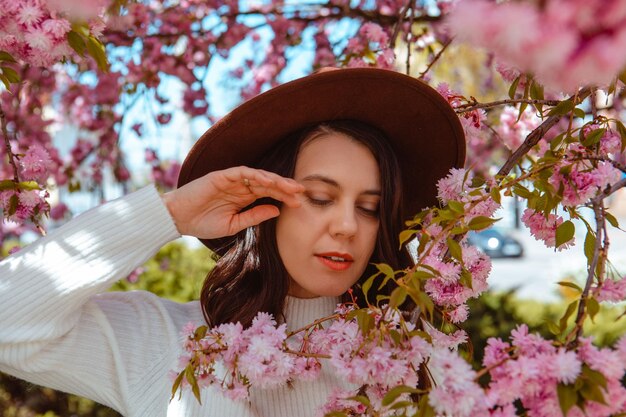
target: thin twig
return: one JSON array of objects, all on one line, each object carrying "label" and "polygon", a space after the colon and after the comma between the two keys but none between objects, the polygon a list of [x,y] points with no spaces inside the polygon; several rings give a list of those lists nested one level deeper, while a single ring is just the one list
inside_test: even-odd
[{"label": "thin twig", "polygon": [[605,191],[594,198],[594,203],[598,203],[605,198],[609,196],[617,191],[622,188],[626,187],[626,178],[622,178],[621,180],[614,184],[609,188],[608,187]]},{"label": "thin twig", "polygon": [[15,162],[15,156],[11,150],[11,146],[10,139],[7,127],[6,116],[0,104],[0,122],[6,150],[9,161],[13,169],[14,175],[13,179],[15,183],[20,183],[19,179],[18,170],[17,166]]},{"label": "thin twig", "polygon": [[333,315],[321,318],[311,323],[296,330],[289,332],[287,335],[288,338],[291,337],[296,334],[309,329],[329,320],[334,320],[340,318],[340,314],[333,314]]},{"label": "thin twig", "polygon": [[411,49],[411,42],[413,35],[413,29],[415,18],[415,8],[417,7],[416,0],[415,1],[411,10],[409,26],[409,30],[407,33],[407,46],[406,69],[406,74],[410,76],[410,71]]},{"label": "thin twig", "polygon": [[541,104],[551,106],[556,106],[561,102],[557,100],[522,99],[506,99],[492,102],[484,103],[470,103],[458,106],[455,110],[458,113],[464,113],[484,108],[489,108],[509,104],[525,103],[528,104]]},{"label": "thin twig", "polygon": [[588,269],[588,273],[586,283],[580,298],[577,314],[575,321],[577,329],[575,335],[574,340],[577,340],[581,336],[584,322],[588,296],[593,282],[597,265],[599,260],[603,242],[602,235],[604,228],[605,217],[602,202],[594,202],[593,205],[594,216],[596,221],[596,237],[594,247],[594,252],[593,257]]},{"label": "thin twig", "polygon": [[[522,157],[527,154],[530,150],[534,146],[542,139],[549,129],[553,127],[562,117],[562,115],[554,115],[549,117],[539,126],[530,133],[526,138],[523,144],[518,147],[502,167],[497,174],[497,176],[506,176]],[[573,102],[575,106],[588,97],[591,92],[591,88],[587,87],[581,90],[574,96],[569,98],[568,100]]]},{"label": "thin twig", "polygon": [[598,114],[598,110],[596,101],[597,99],[596,88],[593,88],[591,92],[590,99],[591,109],[594,119],[597,119]]},{"label": "thin twig", "polygon": [[443,53],[451,43],[453,39],[452,37],[445,42],[440,50],[428,65],[426,69],[422,72],[420,74],[418,78],[419,79],[423,79],[428,72],[432,67],[439,59],[442,55]]},{"label": "thin twig", "polygon": [[389,48],[395,48],[395,43],[397,39],[403,20],[404,22],[404,17],[409,9],[413,0],[407,0],[406,4],[400,12],[398,16],[398,19],[394,26],[394,29],[389,41]]}]

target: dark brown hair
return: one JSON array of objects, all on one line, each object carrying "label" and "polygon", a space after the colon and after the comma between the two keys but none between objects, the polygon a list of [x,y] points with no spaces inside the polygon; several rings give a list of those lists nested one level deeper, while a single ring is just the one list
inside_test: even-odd
[{"label": "dark brown hair", "polygon": [[[200,298],[203,312],[208,324],[213,326],[229,322],[239,322],[245,327],[249,326],[255,315],[260,311],[271,313],[276,317],[281,317],[289,287],[290,279],[279,255],[276,240],[276,218],[242,231],[236,235],[234,244],[219,260],[204,282]],[[406,268],[413,263],[406,249],[399,252],[399,235],[404,217],[402,211],[402,189],[400,168],[393,150],[384,135],[378,130],[364,123],[352,120],[338,120],[304,128],[288,136],[262,158],[256,167],[287,177],[293,177],[298,153],[303,143],[320,136],[335,133],[343,134],[366,146],[377,160],[381,179],[380,224],[375,248],[369,265],[354,287],[354,294],[360,304],[364,305],[364,297],[361,290],[362,282],[377,271],[371,263],[385,262],[395,269]],[[268,203],[267,199],[260,199],[255,204]],[[388,295],[390,289],[386,288],[380,292]],[[350,301],[345,293],[342,301]]]}]

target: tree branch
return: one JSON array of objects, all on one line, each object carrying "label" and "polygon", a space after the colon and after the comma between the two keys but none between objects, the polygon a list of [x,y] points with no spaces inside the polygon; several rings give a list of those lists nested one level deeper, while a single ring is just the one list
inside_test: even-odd
[{"label": "tree branch", "polygon": [[557,100],[522,99],[506,99],[492,102],[484,103],[470,103],[459,106],[454,110],[460,114],[484,108],[489,108],[507,104],[527,103],[528,104],[541,104],[551,106],[556,106],[561,102]]},{"label": "tree branch", "polygon": [[407,0],[406,4],[400,12],[398,21],[395,23],[393,32],[390,38],[389,43],[389,48],[393,49],[395,47],[395,43],[398,35],[399,34],[401,25],[404,20],[404,16],[405,16],[409,8],[413,2],[413,0]]},{"label": "tree branch", "polygon": [[580,337],[582,333],[587,301],[598,263],[602,249],[602,238],[605,220],[603,203],[594,201],[593,205],[593,209],[596,221],[596,238],[594,246],[594,252],[593,257],[588,269],[588,273],[586,283],[580,298],[577,314],[575,321],[577,330],[576,331],[574,340],[576,340]]},{"label": "tree branch", "polygon": [[418,78],[419,79],[423,79],[428,72],[437,61],[439,60],[443,53],[452,42],[454,38],[450,38],[445,42],[440,50],[428,65],[426,69],[422,72],[420,74]]},{"label": "tree branch", "polygon": [[[499,176],[506,176],[519,160],[530,151],[530,149],[534,146],[545,136],[546,132],[556,124],[564,116],[560,115],[553,115],[547,119],[527,136],[523,144],[515,150],[511,156],[502,167],[496,175]],[[577,105],[590,95],[591,91],[591,87],[584,87],[577,94],[567,99]]]}]

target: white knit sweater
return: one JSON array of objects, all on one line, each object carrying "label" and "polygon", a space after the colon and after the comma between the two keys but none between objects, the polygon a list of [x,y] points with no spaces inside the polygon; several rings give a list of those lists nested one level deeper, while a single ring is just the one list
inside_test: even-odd
[{"label": "white knit sweater", "polygon": [[[114,408],[127,417],[225,417],[229,416],[248,417],[313,416],[335,386],[344,385],[326,370],[317,381],[297,382],[291,387],[252,391],[248,402],[232,402],[212,389],[202,391],[203,405],[198,404],[190,392],[170,402],[172,380],[167,373],[176,368],[181,346],[180,330],[189,321],[203,323],[199,302],[179,304],[142,291],[119,293],[104,292],[115,281],[126,276],[156,253],[161,246],[180,236],[156,189],[149,187],[84,213],[54,232],[0,262],[0,371],[39,384],[90,398]],[[294,329],[332,312],[337,301],[333,298],[299,299],[288,297],[285,312],[288,328]]]}]

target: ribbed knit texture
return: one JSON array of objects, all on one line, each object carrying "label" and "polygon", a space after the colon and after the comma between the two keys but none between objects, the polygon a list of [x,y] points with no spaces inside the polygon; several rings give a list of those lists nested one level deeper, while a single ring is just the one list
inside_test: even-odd
[{"label": "ribbed knit texture", "polygon": [[[204,323],[199,302],[178,304],[143,291],[116,293],[103,292],[115,281],[126,276],[156,253],[161,246],[180,235],[154,187],[148,187],[84,213],[50,234],[0,262],[0,370],[31,382],[87,397],[114,408],[127,417],[250,417],[313,416],[333,388],[343,384],[325,369],[317,381],[295,383],[290,387],[252,391],[249,402],[232,402],[212,389],[204,389],[202,406],[189,392],[169,403],[172,382],[167,373],[176,368],[181,347],[180,331],[187,322]],[[299,299],[288,297],[284,314],[289,329],[296,329],[318,318],[332,313],[338,299],[333,298]]]}]

